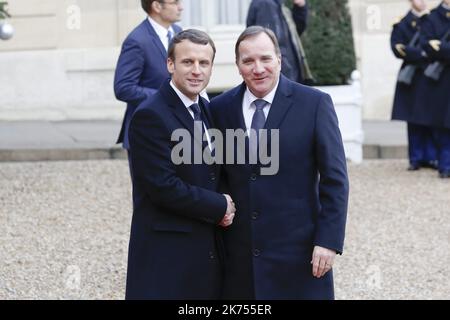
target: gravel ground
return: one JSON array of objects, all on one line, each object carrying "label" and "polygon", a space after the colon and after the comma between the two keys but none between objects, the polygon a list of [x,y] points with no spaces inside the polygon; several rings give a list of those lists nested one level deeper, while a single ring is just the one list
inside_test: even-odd
[{"label": "gravel ground", "polygon": [[[83,161],[74,162],[0,163],[0,299],[124,299],[127,249],[131,216],[130,180],[126,161]],[[450,299],[450,281],[448,277],[450,261],[450,180],[440,180],[435,171],[406,172],[406,161],[367,161],[363,165],[349,165],[351,193],[344,255],[337,258],[335,272],[336,299]]]}]

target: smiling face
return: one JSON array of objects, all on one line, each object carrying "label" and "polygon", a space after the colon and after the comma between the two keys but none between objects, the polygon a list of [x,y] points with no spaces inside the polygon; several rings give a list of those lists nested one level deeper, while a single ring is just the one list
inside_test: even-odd
[{"label": "smiling face", "polygon": [[239,54],[237,58],[237,67],[249,90],[258,98],[262,98],[268,94],[275,86],[280,76],[281,68],[281,56],[277,55],[274,44],[267,34],[261,32],[260,34],[247,38],[240,43],[238,48]]},{"label": "smiling face", "polygon": [[214,52],[210,44],[203,45],[194,43],[188,40],[184,40],[179,43],[177,43],[174,49],[174,58],[168,58],[167,65],[169,71],[172,76],[172,81],[179,90],[189,98],[194,101],[196,100],[197,96],[208,84],[211,76]]}]

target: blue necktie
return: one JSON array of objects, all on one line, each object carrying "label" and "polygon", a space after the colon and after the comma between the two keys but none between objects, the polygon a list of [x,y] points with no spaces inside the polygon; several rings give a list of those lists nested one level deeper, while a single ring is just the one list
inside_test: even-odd
[{"label": "blue necktie", "polygon": [[168,45],[170,45],[170,43],[173,37],[173,33],[169,30],[168,29],[167,37],[168,41]]},{"label": "blue necktie", "polygon": [[[255,130],[250,136],[249,141],[251,154],[255,157],[252,159],[258,159],[258,155],[259,139],[260,130],[264,128],[266,119],[263,109],[267,104],[266,100],[260,99],[253,101],[256,109],[252,119],[251,128]],[[255,133],[257,134],[252,134]]]}]

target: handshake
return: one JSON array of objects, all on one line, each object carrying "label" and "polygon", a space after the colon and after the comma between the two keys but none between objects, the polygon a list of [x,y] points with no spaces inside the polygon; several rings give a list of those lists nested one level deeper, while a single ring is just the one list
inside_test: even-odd
[{"label": "handshake", "polygon": [[224,217],[220,223],[218,224],[223,227],[227,227],[231,225],[233,222],[236,210],[235,205],[232,199],[228,194],[224,194],[225,197],[227,202],[227,209]]}]

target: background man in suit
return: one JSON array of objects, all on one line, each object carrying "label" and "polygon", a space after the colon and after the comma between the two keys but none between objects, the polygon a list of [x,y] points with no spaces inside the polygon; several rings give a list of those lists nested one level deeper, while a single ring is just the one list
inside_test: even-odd
[{"label": "background man in suit", "polygon": [[[334,299],[332,268],[336,253],[342,253],[349,191],[345,156],[337,119],[331,99],[328,95],[317,90],[296,83],[281,75],[281,55],[274,32],[257,25],[246,29],[240,36],[236,45],[236,63],[245,83],[211,100],[211,108],[216,125],[222,131],[229,129],[256,129],[279,130],[279,171],[274,175],[260,175],[261,164],[226,164],[223,168],[229,191],[236,204],[237,212],[233,224],[224,231],[225,255],[225,273],[223,297],[229,299]],[[277,146],[270,142],[267,147],[269,151]]]},{"label": "background man in suit", "polygon": [[[293,7],[292,12],[283,8],[284,4],[287,0],[252,0],[249,9],[247,17],[247,26],[259,25],[271,29],[277,37],[281,52],[282,60],[282,64],[281,73],[293,81],[303,83],[305,76],[302,72],[302,59],[296,38],[295,31],[299,36],[305,31],[307,22],[307,9],[306,0],[293,0]],[[288,22],[293,20],[293,24]]]},{"label": "background man in suit", "polygon": [[[194,135],[194,119],[206,129],[213,124],[208,108],[208,101],[198,95],[209,83],[215,52],[214,44],[206,33],[196,30],[185,30],[175,36],[169,47],[167,66],[173,78],[166,81],[154,95],[143,102],[134,113],[130,126],[131,167],[134,174],[133,185],[135,200],[130,238],[126,295],[126,299],[219,299],[220,286],[222,273],[219,259],[221,255],[220,244],[217,233],[218,226],[227,227],[232,223],[235,209],[231,197],[216,192],[219,179],[219,166],[193,162],[194,158],[193,154],[188,154],[189,161],[176,165],[172,158],[172,150],[176,143],[172,138],[172,132],[182,128]],[[210,138],[204,148],[199,140],[190,139],[191,151],[199,147],[203,149],[212,150]]]},{"label": "background man in suit", "polygon": [[129,150],[128,130],[132,115],[138,105],[148,97],[156,92],[164,81],[170,77],[166,67],[167,53],[170,39],[177,33],[181,31],[181,28],[173,23],[180,21],[183,8],[179,0],[167,0],[163,1],[149,0],[141,0],[141,4],[143,9],[149,16],[131,32],[124,41],[117,65],[114,82],[114,90],[117,99],[127,103],[126,111],[117,143],[123,143],[123,148]]},{"label": "background man in suit", "polygon": [[[416,71],[410,85],[397,81],[392,113],[392,119],[406,121],[407,123],[409,158],[409,165],[408,170],[414,171],[424,167],[437,168],[437,151],[433,136],[433,130],[426,114],[430,112],[428,103],[425,100],[420,103],[416,103],[418,85],[424,76],[423,73],[429,61],[427,56],[420,43],[420,27],[424,17],[428,13],[425,0],[410,0],[411,5],[411,9],[404,18],[394,25],[391,35],[391,49],[396,57],[403,60],[402,69],[408,66],[416,66]],[[411,39],[417,39],[415,43],[411,43]]]}]

